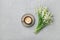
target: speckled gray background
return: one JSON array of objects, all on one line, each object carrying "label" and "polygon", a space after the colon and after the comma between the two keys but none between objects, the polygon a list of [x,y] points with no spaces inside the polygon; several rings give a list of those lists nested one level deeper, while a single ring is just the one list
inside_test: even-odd
[{"label": "speckled gray background", "polygon": [[[0,0],[0,40],[60,40],[60,0]],[[35,35],[34,33],[34,29],[37,24],[37,16],[35,12],[34,13],[34,9],[40,7],[42,5],[43,6],[47,6],[52,13],[53,13],[54,17],[54,23],[53,24],[46,27],[42,30],[41,31],[39,34]],[[27,28],[22,25],[21,20],[22,15],[26,14],[24,13],[32,13],[34,16],[36,20],[35,21],[34,27],[33,25],[31,28]]]}]

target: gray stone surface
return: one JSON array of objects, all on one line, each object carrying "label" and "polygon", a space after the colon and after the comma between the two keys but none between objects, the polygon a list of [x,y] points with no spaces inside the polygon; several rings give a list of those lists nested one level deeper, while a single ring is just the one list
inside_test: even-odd
[{"label": "gray stone surface", "polygon": [[[60,40],[60,0],[0,0],[0,40]],[[53,24],[46,27],[42,30],[41,31],[39,34],[35,35],[34,32],[34,28],[36,27],[37,23],[37,16],[34,10],[36,9],[34,8],[37,8],[41,6],[42,5],[43,6],[47,6],[49,9],[53,14],[55,19]],[[30,27],[32,28],[27,28],[22,25],[21,20],[22,15],[26,14],[24,13],[32,13],[34,16],[36,20],[34,21],[36,21],[34,25],[35,26]]]}]

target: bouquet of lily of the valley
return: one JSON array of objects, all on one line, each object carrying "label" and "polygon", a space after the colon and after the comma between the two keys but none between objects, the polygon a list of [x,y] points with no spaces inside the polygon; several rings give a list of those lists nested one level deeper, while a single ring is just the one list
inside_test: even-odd
[{"label": "bouquet of lily of the valley", "polygon": [[47,7],[41,7],[37,9],[38,17],[38,24],[35,30],[36,33],[40,31],[41,29],[50,24],[53,22],[53,17],[52,19],[53,16],[49,11]]}]

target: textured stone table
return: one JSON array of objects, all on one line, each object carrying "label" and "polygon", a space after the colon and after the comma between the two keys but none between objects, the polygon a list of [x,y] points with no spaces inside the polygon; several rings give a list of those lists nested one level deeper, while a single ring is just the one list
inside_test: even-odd
[{"label": "textured stone table", "polygon": [[[0,0],[0,40],[60,40],[60,0]],[[43,6],[47,6],[49,9],[54,15],[54,17],[55,19],[53,24],[46,27],[42,30],[41,31],[38,35],[35,35],[34,32],[34,28],[36,27],[37,23],[37,16],[35,12],[34,13],[34,9],[40,7],[42,5]],[[35,23],[34,26],[33,26],[29,28],[24,27],[21,22],[21,18],[23,14],[24,15],[26,13],[33,13],[34,16],[36,20],[35,19]]]}]

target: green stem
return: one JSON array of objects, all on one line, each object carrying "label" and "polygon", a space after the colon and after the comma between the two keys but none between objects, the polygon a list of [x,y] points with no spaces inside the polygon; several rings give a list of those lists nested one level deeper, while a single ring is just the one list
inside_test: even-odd
[{"label": "green stem", "polygon": [[37,26],[39,27],[35,29],[35,33],[38,33],[43,27],[43,25],[42,24]]}]

